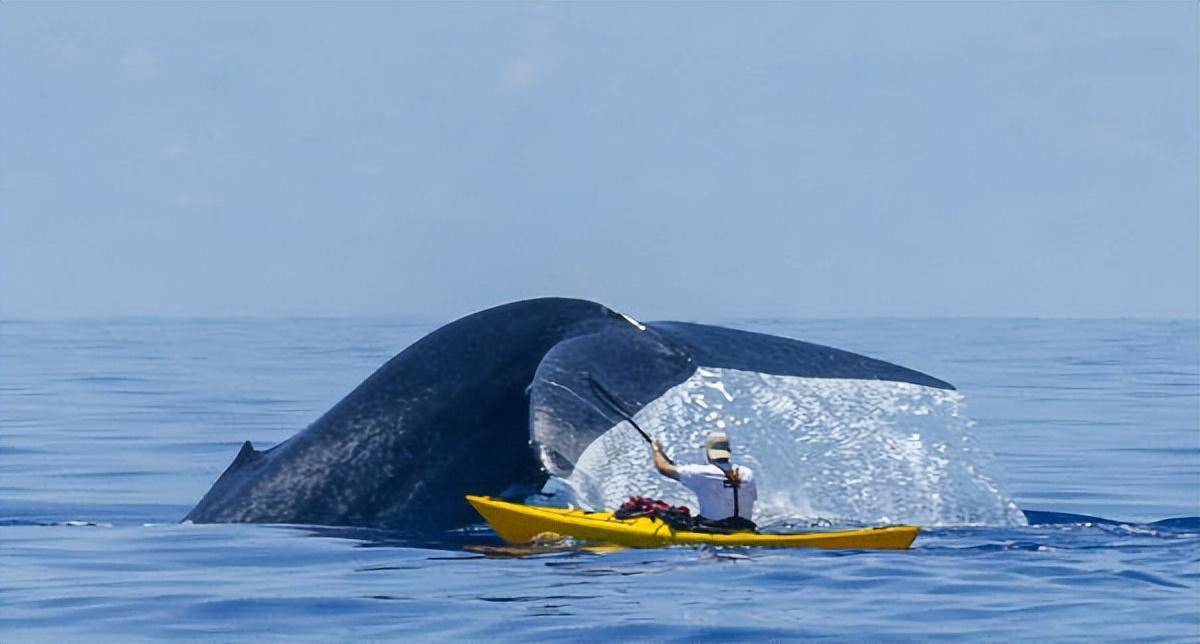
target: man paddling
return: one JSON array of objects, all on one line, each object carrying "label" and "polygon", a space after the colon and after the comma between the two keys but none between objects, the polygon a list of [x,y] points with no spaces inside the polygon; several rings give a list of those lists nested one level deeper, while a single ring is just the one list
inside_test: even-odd
[{"label": "man paddling", "polygon": [[696,495],[699,505],[699,526],[718,530],[741,531],[753,531],[757,526],[750,520],[757,495],[756,486],[751,468],[732,464],[730,443],[725,432],[716,431],[708,435],[704,446],[708,464],[675,465],[664,453],[661,443],[655,439],[652,444],[654,465],[660,473],[681,483]]}]

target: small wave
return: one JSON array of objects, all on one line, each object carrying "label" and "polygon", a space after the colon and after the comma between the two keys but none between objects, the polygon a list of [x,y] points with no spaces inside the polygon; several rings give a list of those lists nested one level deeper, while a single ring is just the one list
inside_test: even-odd
[{"label": "small wave", "polygon": [[112,527],[113,524],[79,520],[72,520],[57,522],[50,522],[27,520],[9,519],[7,520],[0,520],[0,527],[107,527]]}]

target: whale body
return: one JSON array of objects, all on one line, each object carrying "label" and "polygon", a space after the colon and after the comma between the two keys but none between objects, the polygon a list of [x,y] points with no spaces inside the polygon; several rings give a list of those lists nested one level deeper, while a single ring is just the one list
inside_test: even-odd
[{"label": "whale body", "polygon": [[229,466],[185,519],[198,523],[241,522],[380,527],[419,531],[444,530],[479,522],[463,498],[466,493],[521,498],[544,483],[549,475],[567,476],[586,447],[617,423],[622,413],[633,414],[705,366],[771,375],[893,381],[953,390],[949,383],[907,368],[838,349],[775,336],[685,322],[641,322],[596,303],[578,299],[544,298],[506,304],[461,318],[430,333],[392,358],[316,421],[286,441],[262,452],[246,442]]}]

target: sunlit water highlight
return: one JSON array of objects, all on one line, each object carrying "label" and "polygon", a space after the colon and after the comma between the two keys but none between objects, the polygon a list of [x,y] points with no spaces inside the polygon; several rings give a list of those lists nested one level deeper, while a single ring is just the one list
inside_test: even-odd
[{"label": "sunlit water highlight", "polygon": [[[735,461],[753,468],[761,490],[754,517],[760,524],[794,519],[833,525],[911,523],[927,526],[968,525],[1025,525],[1024,515],[985,472],[990,458],[971,441],[969,421],[962,410],[963,396],[958,392],[899,382],[789,377],[705,367],[636,413],[638,424],[668,446],[668,452],[678,464],[705,462],[700,447],[708,430],[726,430],[736,450]],[[570,478],[551,480],[545,491],[556,495],[551,501],[593,509],[614,508],[634,492],[697,508],[693,497],[679,484],[655,473],[646,443],[628,423],[621,423],[584,450]]]}]

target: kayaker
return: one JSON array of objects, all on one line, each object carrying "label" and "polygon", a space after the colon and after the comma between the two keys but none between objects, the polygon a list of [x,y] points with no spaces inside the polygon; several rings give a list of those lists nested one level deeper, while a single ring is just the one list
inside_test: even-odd
[{"label": "kayaker", "polygon": [[699,505],[699,525],[720,530],[753,531],[757,526],[750,520],[757,495],[757,489],[751,468],[732,464],[730,443],[725,432],[717,431],[708,434],[704,447],[708,464],[675,465],[665,454],[661,442],[656,440],[652,444],[654,465],[660,473],[681,483],[696,495]]}]

